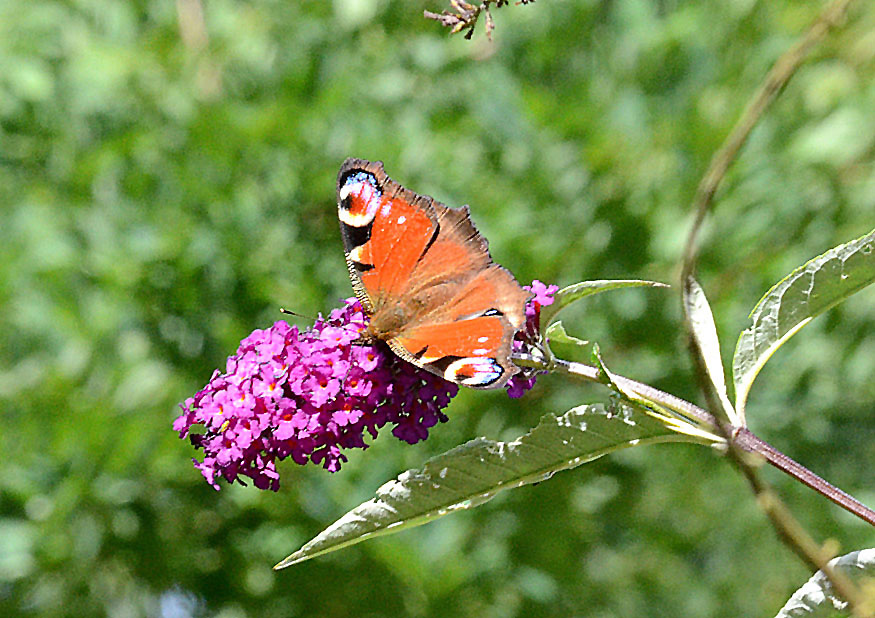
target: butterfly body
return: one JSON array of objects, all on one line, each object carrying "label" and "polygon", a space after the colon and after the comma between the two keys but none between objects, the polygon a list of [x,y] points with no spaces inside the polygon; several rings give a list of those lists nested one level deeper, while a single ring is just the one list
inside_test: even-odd
[{"label": "butterfly body", "polygon": [[501,387],[519,370],[510,360],[513,335],[525,322],[525,303],[530,296],[506,269],[492,262],[487,243],[470,220],[468,207],[452,208],[406,189],[386,176],[381,163],[349,158],[340,169],[337,187],[338,211],[348,268],[355,291],[370,319],[366,337],[385,341],[399,357],[454,382],[477,388]]}]

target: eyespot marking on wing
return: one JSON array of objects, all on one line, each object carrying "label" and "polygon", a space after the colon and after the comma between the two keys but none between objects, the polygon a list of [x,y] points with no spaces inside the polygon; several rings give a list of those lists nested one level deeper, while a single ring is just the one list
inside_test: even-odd
[{"label": "eyespot marking on wing", "polygon": [[505,371],[495,358],[473,357],[465,357],[454,361],[448,365],[444,372],[444,378],[467,386],[478,387],[486,387],[498,381]]},{"label": "eyespot marking on wing", "polygon": [[338,216],[342,223],[355,228],[359,228],[369,225],[374,219],[382,203],[383,193],[380,188],[375,177],[370,173],[362,171],[356,171],[347,176],[338,190]]}]

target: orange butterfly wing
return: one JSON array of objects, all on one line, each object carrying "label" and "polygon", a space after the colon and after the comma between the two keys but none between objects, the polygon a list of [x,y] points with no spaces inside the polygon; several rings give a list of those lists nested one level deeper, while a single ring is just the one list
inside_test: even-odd
[{"label": "orange butterfly wing", "polygon": [[338,211],[348,266],[355,292],[370,315],[369,336],[383,340],[402,358],[451,381],[478,388],[495,388],[503,385],[519,370],[510,360],[513,335],[525,323],[525,303],[530,296],[505,269],[491,261],[487,243],[470,220],[467,207],[453,209],[401,187],[385,174],[381,163],[348,158],[338,174]]}]

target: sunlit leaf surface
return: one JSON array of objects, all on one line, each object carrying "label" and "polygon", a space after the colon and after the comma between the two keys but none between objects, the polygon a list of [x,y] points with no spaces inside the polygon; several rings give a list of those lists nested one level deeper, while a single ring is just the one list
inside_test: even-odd
[{"label": "sunlit leaf surface", "polygon": [[703,365],[715,392],[721,403],[725,414],[733,424],[743,424],[743,419],[737,416],[727,396],[725,378],[716,327],[711,310],[704,292],[698,282],[690,278],[684,290],[684,305],[686,316],[702,358]]},{"label": "sunlit leaf surface", "polygon": [[760,370],[777,349],[812,319],[875,281],[875,230],[860,238],[833,248],[796,269],[771,289],[758,303],[750,315],[753,324],[739,335],[733,362],[733,369],[736,397],[736,408],[742,416],[750,388]]},{"label": "sunlit leaf surface", "polygon": [[684,436],[673,432],[660,423],[634,408],[620,404],[607,408],[599,404],[578,407],[559,417],[547,414],[531,432],[512,442],[500,442],[479,438],[429,460],[422,470],[410,470],[382,486],[374,498],[353,509],[297,551],[278,564],[280,568],[381,535],[422,524],[456,510],[480,505],[501,491],[548,479],[556,472],[575,467],[616,450],[646,443],[685,440]]},{"label": "sunlit leaf surface", "polygon": [[[792,596],[776,616],[776,618],[828,618],[840,615],[849,615],[845,611],[847,603],[836,596],[831,583],[822,572],[818,571],[800,588]],[[857,584],[863,584],[863,590],[867,589],[866,579],[870,596],[875,575],[875,549],[864,549],[833,559],[829,564],[835,569],[842,572]]]}]

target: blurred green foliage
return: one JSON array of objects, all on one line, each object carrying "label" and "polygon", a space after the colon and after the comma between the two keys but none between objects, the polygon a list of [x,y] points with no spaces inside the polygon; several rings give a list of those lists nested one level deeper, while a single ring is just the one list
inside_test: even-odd
[{"label": "blurred green foliage", "polygon": [[[279,305],[310,315],[330,309],[350,293],[333,202],[335,172],[346,155],[383,160],[392,178],[454,206],[467,202],[496,259],[519,277],[566,284],[587,278],[643,278],[674,282],[694,186],[768,68],[818,14],[819,3],[744,0],[691,2],[634,0],[546,2],[497,10],[495,39],[450,37],[421,11],[446,9],[438,0],[420,4],[395,0],[117,2],[110,0],[0,2],[0,451],[0,615],[75,616],[709,616],[771,615],[809,574],[782,546],[731,467],[699,446],[634,448],[416,530],[367,543],[275,574],[271,566],[397,473],[478,434],[503,440],[521,434],[543,414],[605,397],[602,391],[547,377],[523,400],[510,401],[501,393],[463,392],[449,408],[451,420],[414,448],[384,436],[335,474],[286,462],[279,494],[236,486],[213,492],[191,466],[192,448],[170,431],[176,404],[200,388],[243,336],[280,318]],[[875,228],[875,11],[858,1],[846,24],[816,51],[759,125],[718,195],[698,273],[714,309],[726,359],[755,302],[776,280],[810,257]],[[875,334],[870,290],[814,322],[771,361],[752,392],[748,414],[755,432],[865,502],[875,502],[871,471],[875,453]],[[598,341],[613,370],[698,401],[680,333],[678,291],[630,290],[602,296],[564,319],[572,334]],[[834,539],[844,551],[872,545],[872,530],[787,478],[764,471],[816,539]]]}]

